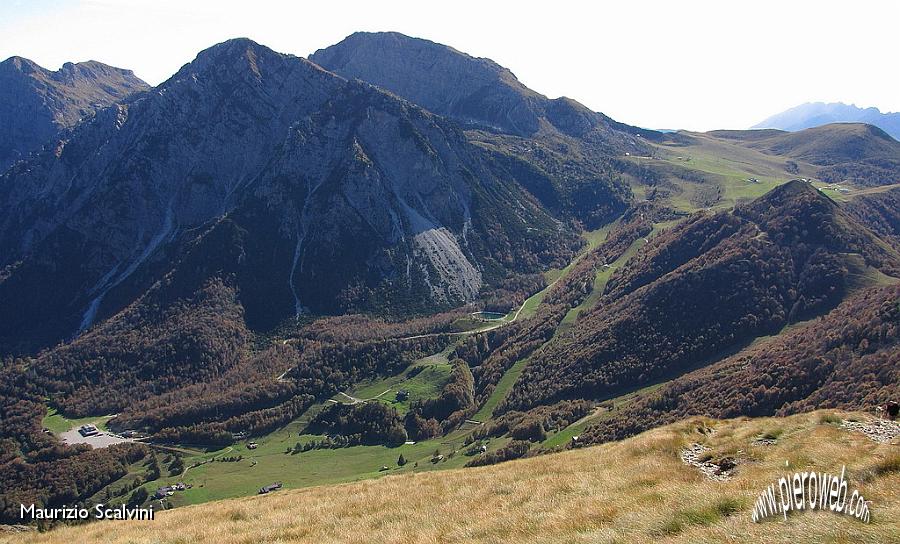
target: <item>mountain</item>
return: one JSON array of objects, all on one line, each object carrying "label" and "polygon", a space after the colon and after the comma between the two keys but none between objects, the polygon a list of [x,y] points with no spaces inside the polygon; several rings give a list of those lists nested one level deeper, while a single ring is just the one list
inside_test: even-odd
[{"label": "mountain", "polygon": [[816,175],[822,180],[831,183],[848,181],[865,186],[887,185],[900,182],[900,143],[876,126],[857,123],[836,123],[792,132],[788,132],[771,129],[743,131],[720,130],[707,133],[712,136],[736,142],[770,154],[801,160],[821,167]]},{"label": "mountain", "polygon": [[735,131],[725,130],[712,131],[707,133],[716,137],[743,141],[750,146],[773,154],[805,160],[813,164],[825,166],[848,162],[885,159],[897,160],[900,156],[900,142],[892,138],[884,131],[876,126],[858,123],[838,123],[792,132],[773,130]]},{"label": "mountain", "polygon": [[831,309],[856,287],[857,270],[872,269],[900,277],[900,256],[807,182],[793,181],[731,212],[698,214],[654,238],[621,269],[611,277],[595,306],[581,313],[567,333],[556,338],[533,357],[498,411],[523,410],[569,398],[603,399],[621,394],[623,390],[653,383],[717,359],[757,337],[777,333],[787,325]]},{"label": "mountain", "polygon": [[900,251],[900,187],[895,187],[886,191],[861,195],[851,201],[846,207],[847,212],[851,215],[860,223],[864,225],[883,239],[892,244],[894,248]]},{"label": "mountain", "polygon": [[55,72],[43,68],[32,61],[21,57],[12,57],[0,63],[0,173],[16,161],[26,157],[62,130],[72,127],[98,110],[123,101],[133,94],[149,89],[148,85],[128,70],[112,67],[99,62],[66,63]]},{"label": "mountain", "polygon": [[569,136],[583,137],[593,131],[621,132],[617,136],[623,144],[629,139],[626,135],[638,133],[642,130],[621,124],[568,98],[550,99],[524,86],[512,72],[489,59],[472,57],[448,46],[394,32],[365,33],[356,32],[335,45],[317,51],[310,56],[310,60],[345,77],[361,79],[379,86],[420,105],[435,113],[455,119],[464,126],[484,129],[521,136],[531,136],[543,130],[557,130]]},{"label": "mountain", "polygon": [[661,136],[657,133],[619,123],[568,98],[550,99],[526,87],[510,71],[489,59],[475,58],[445,45],[392,32],[372,33],[357,32],[335,45],[315,52],[309,59],[342,76],[366,81],[417,104],[436,114],[452,119],[465,129],[470,140],[485,148],[545,206],[558,216],[578,221],[590,230],[601,226],[624,212],[630,195],[626,185],[610,159],[624,154],[645,155],[649,153],[648,140]]},{"label": "mountain", "polygon": [[[535,457],[484,468],[413,473],[413,461],[430,466],[429,453],[420,459],[411,444],[384,450],[382,478],[301,489],[284,488],[273,493],[155,512],[155,520],[75,524],[44,532],[29,531],[7,536],[9,544],[62,544],[97,541],[113,544],[146,544],[180,539],[195,543],[235,544],[278,535],[295,542],[346,543],[365,533],[366,540],[389,541],[398,534],[410,534],[423,541],[555,543],[591,541],[632,543],[663,542],[683,544],[726,542],[752,544],[771,541],[773,530],[783,536],[781,542],[812,544],[839,538],[851,542],[896,542],[896,520],[900,513],[896,445],[878,444],[851,427],[870,423],[870,414],[826,410],[783,418],[742,418],[722,420],[694,417],[618,442]],[[843,466],[849,495],[856,490],[870,503],[871,523],[865,523],[834,512],[790,512],[787,519],[754,524],[752,516],[756,498],[783,475],[812,472],[840,475]],[[724,477],[714,477],[681,459],[681,453],[700,449],[708,467],[735,461],[737,468]],[[411,462],[399,467],[396,462],[401,453]]]},{"label": "mountain", "polygon": [[822,317],[796,327],[784,334],[760,343],[702,369],[691,372],[671,381],[603,421],[586,429],[583,436],[586,444],[618,439],[692,415],[715,417],[785,415],[821,408],[839,408],[882,405],[899,394],[900,310],[896,304],[900,288],[894,281],[894,285],[864,290]]},{"label": "mountain", "polygon": [[512,273],[534,272],[550,264],[563,264],[579,242],[571,231],[544,210],[492,157],[447,121],[365,83],[349,81],[303,59],[278,53],[243,38],[211,47],[154,90],[99,113],[29,161],[20,163],[0,178],[0,291],[0,313],[9,317],[0,326],[0,345],[46,345],[79,332],[128,305],[189,255],[202,255],[195,288],[211,277],[234,277],[251,328],[265,328],[306,311],[331,313],[352,310],[421,311],[471,302],[483,287]]},{"label": "mountain", "polygon": [[797,131],[833,123],[865,123],[879,127],[895,139],[900,140],[900,112],[890,113],[883,113],[876,107],[864,108],[842,103],[829,103],[818,102],[814,103],[805,103],[768,118],[751,128],[758,129],[777,129],[789,131]]}]

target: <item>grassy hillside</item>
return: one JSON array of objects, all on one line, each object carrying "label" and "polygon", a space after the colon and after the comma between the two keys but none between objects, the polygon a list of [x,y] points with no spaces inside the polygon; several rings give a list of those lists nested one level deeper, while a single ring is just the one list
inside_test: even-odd
[{"label": "grassy hillside", "polygon": [[835,123],[795,132],[786,132],[774,130],[754,131],[714,131],[708,134],[721,138],[739,140],[752,147],[774,154],[801,159],[814,164],[822,165],[876,158],[897,159],[900,154],[900,143],[875,126],[861,123]]},{"label": "grassy hillside", "polygon": [[[696,418],[653,430],[626,441],[522,460],[484,468],[395,476],[337,486],[282,491],[270,496],[229,500],[159,513],[154,521],[97,523],[36,534],[1,536],[1,542],[45,544],[76,542],[142,543],[213,542],[220,544],[252,542],[545,542],[663,542],[708,543],[716,542],[879,543],[900,541],[900,492],[900,462],[894,445],[881,444],[842,426],[842,420],[866,420],[867,414],[819,412],[783,418],[742,419],[719,421]],[[751,509],[756,496],[785,473],[808,470],[838,472],[846,464],[850,490],[857,489],[871,504],[871,523],[866,524],[829,512],[801,512],[757,524],[751,522]],[[727,455],[738,459],[737,471],[729,481],[713,481],[679,458],[683,449],[695,443],[704,444],[713,460]],[[774,443],[760,444],[760,437],[767,437]]]},{"label": "grassy hillside", "polygon": [[791,179],[806,178],[837,201],[853,201],[855,197],[887,190],[900,182],[900,145],[877,128],[862,124],[834,124],[794,133],[773,130],[715,131],[704,133],[681,132],[655,144],[651,156],[626,156],[621,166],[628,172],[633,191],[638,198],[647,198],[685,212],[707,209],[730,208],[741,202],[756,198]]}]

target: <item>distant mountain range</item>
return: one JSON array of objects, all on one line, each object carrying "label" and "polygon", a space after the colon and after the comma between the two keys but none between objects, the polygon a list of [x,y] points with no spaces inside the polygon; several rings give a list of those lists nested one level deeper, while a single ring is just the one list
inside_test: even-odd
[{"label": "distant mountain range", "polygon": [[889,112],[883,113],[876,107],[864,108],[842,103],[830,103],[817,102],[802,104],[770,117],[751,128],[756,129],[770,128],[791,131],[796,131],[832,123],[859,122],[870,124],[879,127],[895,139],[900,140],[900,112]]}]

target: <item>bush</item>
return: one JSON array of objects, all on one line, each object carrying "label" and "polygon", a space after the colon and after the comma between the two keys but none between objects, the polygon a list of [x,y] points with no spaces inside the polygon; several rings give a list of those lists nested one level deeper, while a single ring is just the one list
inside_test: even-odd
[{"label": "bush", "polygon": [[143,487],[139,487],[132,493],[128,500],[127,505],[133,507],[138,506],[142,504],[149,498],[149,494],[147,490]]},{"label": "bush", "polygon": [[489,465],[523,457],[529,450],[531,445],[528,441],[514,440],[507,445],[493,452],[489,452],[468,462],[465,466],[469,467]]}]

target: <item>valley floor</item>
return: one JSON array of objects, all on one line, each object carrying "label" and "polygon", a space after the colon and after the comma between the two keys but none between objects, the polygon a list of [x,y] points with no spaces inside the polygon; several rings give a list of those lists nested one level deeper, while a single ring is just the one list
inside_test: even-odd
[{"label": "valley floor", "polygon": [[[875,442],[846,423],[867,421],[868,414],[821,411],[784,418],[741,419],[718,421],[696,418],[653,430],[621,442],[521,460],[484,468],[401,475],[341,485],[282,491],[269,496],[226,500],[158,513],[154,521],[102,522],[50,531],[0,537],[2,542],[46,544],[69,542],[151,543],[340,542],[528,542],[691,542],[887,543],[900,541],[900,461],[896,445]],[[846,466],[850,490],[858,490],[870,502],[871,522],[867,524],[832,512],[796,512],[756,524],[751,521],[752,506],[758,494],[784,474],[807,470],[838,473]],[[681,460],[682,451],[699,443],[706,447],[711,461],[731,456],[738,461],[736,472],[726,481],[715,481]]]}]

